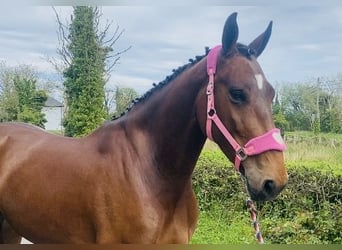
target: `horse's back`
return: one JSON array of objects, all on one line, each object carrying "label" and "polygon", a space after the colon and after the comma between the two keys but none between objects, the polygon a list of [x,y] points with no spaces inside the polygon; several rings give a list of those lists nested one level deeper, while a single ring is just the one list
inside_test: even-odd
[{"label": "horse's back", "polygon": [[[36,132],[42,133],[42,130],[36,127],[26,124],[20,123],[1,123],[0,126],[0,194],[7,179],[11,175],[15,173],[15,170],[25,156],[30,151],[30,147],[34,144],[34,140],[39,137]],[[33,133],[30,132],[33,131]]]},{"label": "horse's back", "polygon": [[21,123],[0,123],[0,154],[6,150],[8,151],[14,146],[18,152],[21,147],[26,147],[26,150],[37,142],[47,138],[53,135],[46,132],[42,129],[38,127],[29,124]]},{"label": "horse's back", "polygon": [[23,165],[29,165],[36,164],[38,159],[41,157],[44,157],[45,152],[49,151],[54,147],[53,145],[49,146],[49,143],[53,143],[59,140],[57,136],[50,134],[46,132],[42,129],[38,127],[31,125],[23,123],[0,123],[0,178],[4,176],[8,171],[12,172],[19,167]]}]

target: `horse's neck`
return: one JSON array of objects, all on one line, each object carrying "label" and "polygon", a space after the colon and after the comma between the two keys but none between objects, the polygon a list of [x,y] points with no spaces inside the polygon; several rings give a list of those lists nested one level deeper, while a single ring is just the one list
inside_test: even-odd
[{"label": "horse's neck", "polygon": [[156,163],[155,169],[159,172],[158,175],[170,180],[181,180],[188,181],[191,176],[192,172],[205,141],[205,137],[199,126],[196,116],[196,109],[195,105],[197,96],[207,80],[205,59],[185,70],[171,82],[149,98],[144,104],[140,104],[128,114],[138,122],[141,121],[140,125],[150,136],[150,142],[155,151],[153,152]]}]

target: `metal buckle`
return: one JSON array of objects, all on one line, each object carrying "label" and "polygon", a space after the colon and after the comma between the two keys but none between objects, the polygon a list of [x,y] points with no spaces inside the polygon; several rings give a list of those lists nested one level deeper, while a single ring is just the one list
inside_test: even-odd
[{"label": "metal buckle", "polygon": [[246,160],[248,156],[244,149],[244,148],[241,147],[238,151],[237,149],[236,156],[237,156],[239,157],[241,161],[242,161]]}]

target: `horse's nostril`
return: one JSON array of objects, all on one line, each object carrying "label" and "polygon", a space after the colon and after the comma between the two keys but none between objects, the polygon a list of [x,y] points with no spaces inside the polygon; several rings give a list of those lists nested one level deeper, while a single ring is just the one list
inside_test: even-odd
[{"label": "horse's nostril", "polygon": [[275,184],[274,181],[270,180],[266,180],[264,184],[264,191],[265,193],[270,195],[270,194],[274,193],[275,188]]}]

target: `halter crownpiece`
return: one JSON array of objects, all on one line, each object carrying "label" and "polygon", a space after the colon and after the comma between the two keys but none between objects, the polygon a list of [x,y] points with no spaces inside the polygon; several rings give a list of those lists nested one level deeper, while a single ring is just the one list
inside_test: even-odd
[{"label": "halter crownpiece", "polygon": [[216,70],[217,59],[222,47],[223,46],[219,45],[210,50],[207,57],[207,73],[209,77],[209,81],[207,87],[207,112],[206,131],[207,137],[211,140],[213,140],[212,133],[212,123],[214,122],[217,127],[233,148],[236,154],[234,163],[236,170],[239,170],[240,165],[241,161],[244,161],[249,156],[257,155],[270,150],[282,151],[286,151],[286,146],[281,136],[279,129],[275,128],[272,129],[260,136],[253,138],[246,143],[245,146],[241,146],[233,137],[217,115],[215,107],[214,92],[214,78]]}]

